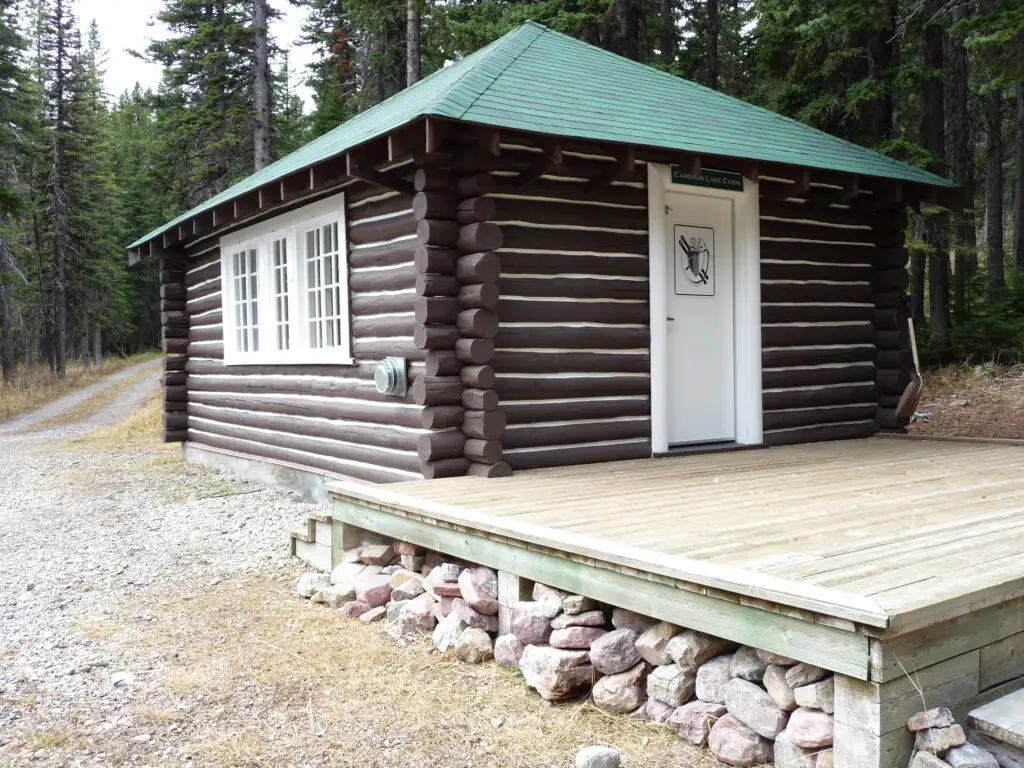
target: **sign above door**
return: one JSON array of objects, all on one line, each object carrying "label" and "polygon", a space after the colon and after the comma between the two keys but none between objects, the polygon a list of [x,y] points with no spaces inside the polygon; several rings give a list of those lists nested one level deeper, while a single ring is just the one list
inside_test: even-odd
[{"label": "sign above door", "polygon": [[671,165],[671,183],[676,184],[694,186],[732,191],[743,192],[743,174],[709,169],[701,169],[700,176],[696,177],[679,165]]}]

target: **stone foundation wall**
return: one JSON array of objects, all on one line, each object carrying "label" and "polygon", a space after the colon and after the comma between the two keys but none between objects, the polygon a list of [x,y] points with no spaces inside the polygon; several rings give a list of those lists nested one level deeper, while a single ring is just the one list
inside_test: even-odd
[{"label": "stone foundation wall", "polygon": [[471,664],[490,660],[521,671],[528,685],[550,702],[592,696],[595,705],[606,711],[663,723],[691,744],[708,747],[720,761],[743,767],[774,762],[796,768],[832,768],[834,674],[825,669],[693,631],[539,584],[529,586],[512,576],[487,569],[363,532],[360,546],[344,551],[341,563],[329,574],[305,573],[296,586],[299,595],[365,622],[385,621],[389,633],[402,643],[428,638],[436,649]]}]

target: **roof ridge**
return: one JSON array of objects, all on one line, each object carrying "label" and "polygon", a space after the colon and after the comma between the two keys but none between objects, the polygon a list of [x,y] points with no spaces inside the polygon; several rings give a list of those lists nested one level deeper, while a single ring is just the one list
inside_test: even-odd
[{"label": "roof ridge", "polygon": [[[462,119],[489,90],[500,77],[507,72],[509,68],[515,64],[545,33],[554,31],[540,24],[529,20],[519,26],[516,31],[520,30],[527,26],[538,28],[537,33],[500,71],[493,75],[487,85],[478,92],[472,101],[463,110],[458,119]],[[497,40],[504,40],[506,36],[503,36]]]}]

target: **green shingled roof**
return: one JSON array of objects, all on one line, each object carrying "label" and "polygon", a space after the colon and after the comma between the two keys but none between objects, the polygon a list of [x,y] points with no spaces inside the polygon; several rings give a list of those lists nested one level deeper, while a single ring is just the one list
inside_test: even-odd
[{"label": "green shingled roof", "polygon": [[618,56],[529,21],[483,49],[439,71],[235,185],[129,246],[134,249],[186,220],[276,180],[341,153],[427,114],[523,131],[818,168],[945,187],[955,186],[949,181],[921,169],[842,140],[788,118]]}]

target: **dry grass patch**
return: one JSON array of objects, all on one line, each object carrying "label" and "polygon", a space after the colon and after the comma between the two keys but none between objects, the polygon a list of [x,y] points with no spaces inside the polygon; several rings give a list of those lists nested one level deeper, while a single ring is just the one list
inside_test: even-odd
[{"label": "dry grass patch", "polygon": [[292,596],[291,579],[259,576],[221,584],[192,597],[163,605],[158,620],[132,627],[133,640],[169,662],[147,705],[159,709],[191,704],[187,737],[201,764],[223,768],[290,765],[331,766],[404,766],[533,768],[570,765],[577,749],[595,743],[612,744],[622,751],[627,766],[654,768],[716,765],[708,753],[685,746],[666,727],[606,714],[585,700],[551,707],[527,688],[519,675],[492,664],[469,666],[433,652],[426,641],[401,647],[386,634],[382,625],[367,626]]},{"label": "dry grass patch", "polygon": [[85,367],[78,363],[69,363],[65,378],[61,379],[52,376],[46,364],[36,365],[26,371],[20,371],[13,382],[0,385],[0,424],[20,414],[35,409],[77,390],[81,389],[125,368],[158,357],[159,352],[148,352],[125,358],[107,358],[98,366]]},{"label": "dry grass patch", "polygon": [[156,394],[142,406],[117,423],[99,428],[68,442],[71,446],[89,451],[110,451],[133,450],[151,448],[167,448],[169,452],[177,446],[164,446],[161,439],[162,431],[162,395]]},{"label": "dry grass patch", "polygon": [[990,363],[982,365],[957,364],[924,372],[924,394],[917,412],[928,415],[926,419],[915,422],[910,428],[912,434],[1024,439],[1024,366],[1004,366]]}]

